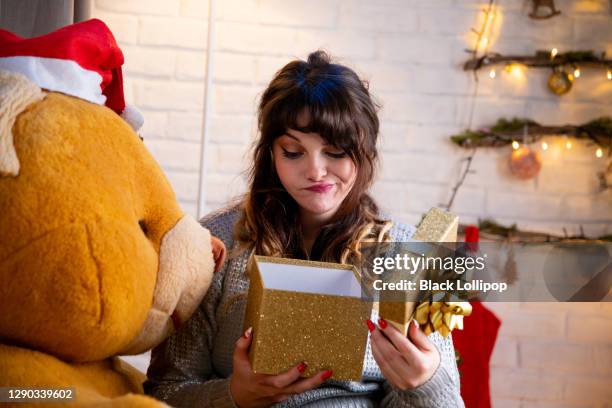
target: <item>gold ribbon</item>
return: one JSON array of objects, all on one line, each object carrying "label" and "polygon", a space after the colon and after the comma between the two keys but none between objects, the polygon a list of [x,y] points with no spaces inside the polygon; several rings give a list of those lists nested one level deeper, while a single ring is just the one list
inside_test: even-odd
[{"label": "gold ribbon", "polygon": [[463,317],[471,315],[472,307],[469,302],[434,302],[426,301],[419,304],[415,312],[415,318],[426,335],[438,331],[442,336],[447,337],[450,332],[456,328],[463,329]]}]

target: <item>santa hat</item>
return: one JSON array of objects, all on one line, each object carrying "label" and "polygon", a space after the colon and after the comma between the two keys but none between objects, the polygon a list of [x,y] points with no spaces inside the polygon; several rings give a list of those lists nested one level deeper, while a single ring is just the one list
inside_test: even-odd
[{"label": "santa hat", "polygon": [[143,124],[142,115],[133,107],[126,108],[123,91],[123,83],[121,67],[124,61],[123,55],[108,27],[101,20],[93,19],[68,26],[42,36],[26,39],[4,30],[0,30],[0,70],[16,72],[24,75],[43,89],[64,93],[98,104],[105,105],[120,115],[137,131]]}]

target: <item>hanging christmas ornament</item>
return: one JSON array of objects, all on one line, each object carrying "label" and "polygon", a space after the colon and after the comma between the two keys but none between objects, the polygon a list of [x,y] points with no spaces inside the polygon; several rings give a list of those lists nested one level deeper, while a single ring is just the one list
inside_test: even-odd
[{"label": "hanging christmas ornament", "polygon": [[507,254],[507,256],[503,271],[504,281],[510,285],[516,282],[518,274],[514,251],[514,247],[510,239],[508,239],[507,242],[509,248]]},{"label": "hanging christmas ornament", "polygon": [[549,77],[548,82],[548,86],[551,91],[557,95],[563,95],[571,90],[573,81],[573,77],[562,69],[555,69]]},{"label": "hanging christmas ornament", "polygon": [[522,146],[517,149],[512,151],[509,163],[511,173],[519,179],[526,180],[533,178],[538,174],[541,168],[541,159],[538,153],[525,146]]},{"label": "hanging christmas ornament", "polygon": [[[546,19],[551,18],[562,13],[555,8],[554,0],[532,0],[532,11],[529,15],[530,18],[535,19]],[[548,9],[541,13],[540,9]]]}]

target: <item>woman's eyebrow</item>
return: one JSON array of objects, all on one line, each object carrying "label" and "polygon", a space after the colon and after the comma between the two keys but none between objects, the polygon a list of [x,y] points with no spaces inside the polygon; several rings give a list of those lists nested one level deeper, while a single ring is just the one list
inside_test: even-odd
[{"label": "woman's eyebrow", "polygon": [[299,143],[301,143],[299,139],[295,136],[291,134],[288,131],[284,133],[284,137],[285,136],[289,137],[293,139]]},{"label": "woman's eyebrow", "polygon": [[[301,144],[301,142],[298,138],[287,131],[283,134],[283,136],[287,136],[295,140],[299,143]],[[330,144],[325,140],[323,140],[323,144],[324,146],[328,146]]]}]

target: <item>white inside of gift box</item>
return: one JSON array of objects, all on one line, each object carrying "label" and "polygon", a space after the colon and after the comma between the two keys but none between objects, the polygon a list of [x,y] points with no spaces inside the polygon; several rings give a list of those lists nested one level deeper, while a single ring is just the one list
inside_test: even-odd
[{"label": "white inside of gift box", "polygon": [[264,288],[310,293],[354,297],[361,297],[361,288],[358,280],[350,269],[344,269],[324,268],[308,266],[263,262],[257,262],[263,283]]}]

